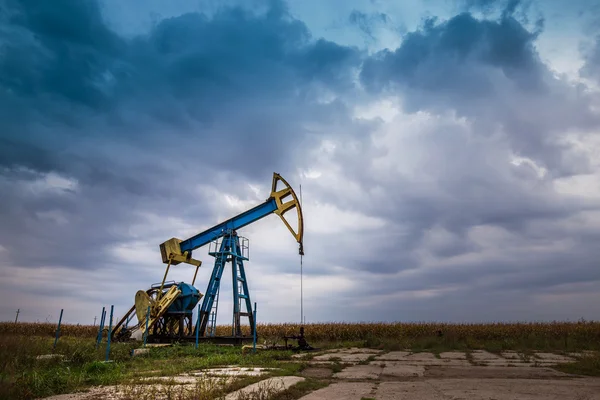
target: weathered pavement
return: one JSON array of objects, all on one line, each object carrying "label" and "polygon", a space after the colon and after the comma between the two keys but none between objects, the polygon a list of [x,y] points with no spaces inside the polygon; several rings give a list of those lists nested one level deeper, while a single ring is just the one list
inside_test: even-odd
[{"label": "weathered pavement", "polygon": [[[429,352],[394,351],[385,353],[379,350],[351,348],[312,354],[299,354],[294,357],[307,363],[308,367],[301,372],[302,377],[268,377],[269,368],[246,368],[234,366],[191,372],[173,377],[149,377],[155,389],[163,389],[163,381],[178,382],[182,391],[192,393],[199,383],[210,386],[226,384],[239,377],[267,375],[261,381],[227,395],[226,400],[234,400],[238,398],[254,398],[252,393],[261,393],[257,398],[266,399],[275,393],[311,378],[329,382],[328,386],[303,396],[300,400],[362,400],[366,399],[387,400],[403,399],[462,400],[472,399],[477,400],[546,400],[570,399],[577,400],[600,400],[600,378],[584,377],[562,373],[551,367],[558,364],[575,361],[581,354],[564,355],[540,352],[525,354],[509,351],[497,355],[486,351],[458,352],[444,352],[437,355]],[[52,400],[75,400],[122,399],[125,393],[115,387],[97,387],[88,392],[72,395],[54,396]],[[135,391],[128,394],[131,399]]]},{"label": "weathered pavement", "polygon": [[469,352],[447,352],[437,355],[427,352],[413,353],[409,351],[380,352],[361,349],[344,349],[315,356],[309,363],[313,366],[307,370],[309,375],[318,376],[317,369],[324,369],[328,364],[337,363],[347,366],[332,376],[333,383],[327,387],[313,392],[300,399],[305,400],[350,400],[373,399],[381,400],[404,399],[418,400],[422,399],[445,400],[455,399],[498,400],[520,399],[529,400],[547,399],[600,400],[600,378],[581,377],[560,372],[550,367],[558,364],[575,361],[581,354],[564,355],[539,352],[527,355],[514,352],[504,352],[499,355],[480,350]]}]

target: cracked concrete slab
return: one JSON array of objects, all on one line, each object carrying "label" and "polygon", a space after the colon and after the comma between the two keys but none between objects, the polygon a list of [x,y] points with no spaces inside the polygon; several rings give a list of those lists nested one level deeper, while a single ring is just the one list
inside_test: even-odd
[{"label": "cracked concrete slab", "polygon": [[475,350],[470,353],[475,364],[483,365],[488,366],[508,366],[520,364],[520,360],[512,359],[510,360],[501,356],[494,354],[484,350]]},{"label": "cracked concrete slab", "polygon": [[421,381],[419,382],[382,382],[378,387],[375,397],[378,400],[445,400],[444,394],[437,391],[426,381]]},{"label": "cracked concrete slab", "polygon": [[284,376],[282,377],[277,377],[269,378],[247,386],[234,392],[228,394],[225,398],[225,400],[234,400],[241,397],[244,398],[252,396],[255,393],[260,393],[260,398],[264,398],[265,395],[272,396],[285,390],[296,384],[305,380],[305,377],[289,376]]},{"label": "cracked concrete slab", "polygon": [[379,379],[380,376],[384,369],[378,364],[369,364],[367,365],[357,365],[348,367],[341,371],[333,375],[334,378],[343,379],[355,380],[364,379]]},{"label": "cracked concrete slab", "polygon": [[380,377],[392,377],[396,378],[413,377],[421,377],[424,375],[425,367],[417,365],[407,365],[403,363],[393,362],[386,362]]},{"label": "cracked concrete slab", "polygon": [[216,368],[211,368],[203,370],[195,371],[190,372],[189,375],[200,376],[258,376],[266,374],[276,369],[273,368],[251,367],[226,366],[228,367]]},{"label": "cracked concrete slab", "polygon": [[[480,380],[468,379],[446,380],[436,380],[428,381],[432,388],[431,395],[436,396],[443,394],[445,398],[457,398],[510,400],[514,399],[525,400],[552,400],[575,399],[600,399],[600,380],[595,379],[573,380],[540,380],[518,379],[484,379]],[[413,399],[419,399],[416,395]]]},{"label": "cracked concrete slab", "polygon": [[406,356],[410,355],[412,353],[409,351],[395,351],[387,353],[375,357],[375,360],[382,360],[387,361],[402,360],[406,358]]},{"label": "cracked concrete slab", "polygon": [[575,358],[569,357],[568,356],[551,353],[541,352],[535,352],[534,354],[536,358],[540,359],[544,361],[556,363],[563,363],[576,362]]},{"label": "cracked concrete slab", "polygon": [[300,398],[300,400],[360,400],[365,397],[372,397],[376,390],[376,384],[368,382],[342,382],[338,383],[334,383],[324,388],[320,389]]},{"label": "cracked concrete slab", "polygon": [[466,355],[464,352],[453,351],[451,352],[444,352],[440,353],[441,360],[442,359],[461,360],[467,360]]},{"label": "cracked concrete slab", "polygon": [[329,351],[323,354],[321,354],[312,358],[312,361],[337,361],[343,363],[345,362],[350,363],[355,363],[368,360],[369,358],[381,353],[382,352],[378,350],[368,349],[361,349],[355,347],[355,348],[335,350]]},{"label": "cracked concrete slab", "polygon": [[577,399],[596,400],[600,399],[600,380],[588,379],[581,381],[571,381],[512,379],[445,379],[414,382],[383,382],[379,385],[375,398],[379,400],[399,400],[403,399],[420,400],[428,399],[439,400],[447,399],[502,400],[542,400]]},{"label": "cracked concrete slab", "polygon": [[501,356],[508,360],[515,360],[520,361],[521,359],[521,354],[515,351],[509,350],[510,351],[505,351],[501,352]]},{"label": "cracked concrete slab", "polygon": [[517,378],[538,379],[542,378],[551,379],[572,377],[573,376],[550,368],[538,367],[540,368],[532,368],[529,366],[489,366],[481,367],[477,366],[461,367],[428,366],[424,374],[424,378],[470,378],[474,379],[493,378]]}]

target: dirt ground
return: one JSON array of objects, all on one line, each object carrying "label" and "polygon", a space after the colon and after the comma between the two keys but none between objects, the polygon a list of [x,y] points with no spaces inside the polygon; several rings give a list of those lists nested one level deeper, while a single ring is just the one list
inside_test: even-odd
[{"label": "dirt ground", "polygon": [[[303,396],[301,400],[360,400],[373,399],[382,400],[403,399],[418,400],[422,399],[443,400],[511,400],[515,399],[532,400],[545,399],[600,400],[600,378],[586,377],[560,372],[553,368],[557,364],[574,361],[580,354],[565,355],[548,353],[520,354],[513,352],[505,352],[500,355],[481,351],[468,352],[449,352],[437,354],[426,352],[413,353],[409,351],[383,352],[375,350],[353,348],[337,350],[316,354],[308,361],[309,365],[298,378],[288,377],[286,381],[276,382],[282,390],[307,378],[317,379],[329,382],[328,386]],[[105,398],[119,399],[119,395],[109,388],[94,388],[89,393],[55,396],[46,400],[91,400],[103,393]],[[196,371],[177,377],[182,383],[190,384],[203,374]],[[212,377],[221,370],[213,370],[208,376]],[[228,395],[228,399],[236,399],[236,393]],[[231,372],[226,372],[226,377],[232,378]]]}]

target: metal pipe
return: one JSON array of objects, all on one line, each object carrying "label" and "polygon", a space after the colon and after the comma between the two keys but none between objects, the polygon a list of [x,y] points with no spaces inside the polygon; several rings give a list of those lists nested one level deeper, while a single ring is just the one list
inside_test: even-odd
[{"label": "metal pipe", "polygon": [[105,309],[105,307],[103,307],[102,310],[101,319],[100,321],[98,334],[96,344],[96,349],[101,342],[102,338],[102,332],[104,324],[106,312]]},{"label": "metal pipe", "polygon": [[196,266],[196,268],[192,283],[191,282],[192,286],[194,286],[194,285],[197,275],[198,270],[200,266]]},{"label": "metal pipe", "polygon": [[60,327],[62,319],[63,313],[63,309],[61,309],[60,315],[57,327],[55,334],[55,340],[54,342],[53,349],[55,349],[59,337],[60,331]]},{"label": "metal pipe", "polygon": [[199,336],[200,318],[201,305],[198,305],[198,312],[196,326],[195,338],[196,340],[195,347],[197,350],[198,346]]},{"label": "metal pipe", "polygon": [[254,321],[253,338],[253,352],[256,353],[256,323],[257,325],[256,316],[256,312],[257,306],[255,301],[254,305],[254,309],[253,316]]},{"label": "metal pipe", "polygon": [[162,292],[167,275],[170,268],[171,262],[173,260],[169,259],[163,279],[159,290],[157,294],[157,302],[161,298],[163,294]]},{"label": "metal pipe", "polygon": [[111,345],[112,327],[113,315],[114,305],[111,305],[111,311],[109,325],[109,330],[107,336],[107,346],[106,350],[105,361],[109,361],[110,345]]}]

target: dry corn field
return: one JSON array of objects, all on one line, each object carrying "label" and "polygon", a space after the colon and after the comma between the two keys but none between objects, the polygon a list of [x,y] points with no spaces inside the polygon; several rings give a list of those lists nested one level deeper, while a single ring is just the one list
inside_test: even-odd
[{"label": "dry corn field", "polygon": [[[308,341],[328,342],[333,341],[354,341],[374,339],[416,339],[439,336],[451,341],[506,341],[519,340],[550,341],[554,342],[563,340],[573,343],[600,344],[600,322],[579,321],[579,322],[521,323],[463,324],[429,323],[321,323],[304,325]],[[48,323],[21,323],[1,322],[0,327],[0,334],[44,336],[53,336],[57,325]],[[299,330],[299,324],[258,324],[257,331],[261,339],[279,338],[284,335],[296,335]],[[96,337],[99,326],[84,325],[61,325],[61,336]],[[217,335],[228,335],[231,331],[229,326],[217,326]],[[249,335],[249,328],[245,326],[244,334]]]}]

